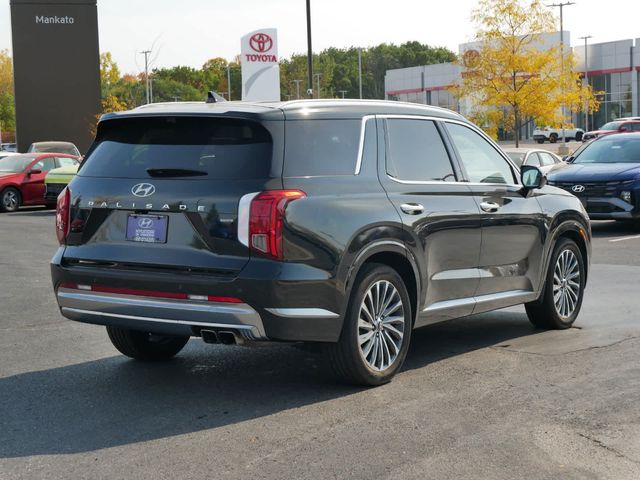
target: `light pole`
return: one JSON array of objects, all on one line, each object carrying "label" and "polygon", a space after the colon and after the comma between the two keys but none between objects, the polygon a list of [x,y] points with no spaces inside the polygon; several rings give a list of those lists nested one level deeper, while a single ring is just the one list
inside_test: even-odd
[{"label": "light pole", "polygon": [[230,67],[230,63],[227,63],[226,70],[227,68],[227,81],[228,85],[227,100],[230,101],[231,101],[231,84]]},{"label": "light pole", "polygon": [[313,75],[316,77],[317,83],[317,97],[319,100],[320,96],[320,79],[321,75],[322,74],[318,73]]},{"label": "light pole", "polygon": [[146,99],[146,103],[149,104],[150,102],[150,89],[148,71],[148,57],[151,52],[151,50],[146,50],[139,53],[143,54],[145,57],[145,85]]},{"label": "light pole", "polygon": [[308,85],[307,94],[309,98],[313,98],[313,66],[311,24],[310,4],[310,0],[306,0],[307,39],[308,47],[308,59],[307,57],[308,75],[307,79],[308,81]]},{"label": "light pole", "polygon": [[359,98],[362,99],[362,49],[358,47],[358,61],[359,81]]},{"label": "light pole", "polygon": [[[546,5],[549,7],[559,7],[560,11],[560,44],[561,66],[561,92],[564,98],[564,48],[563,27],[563,7],[568,6],[575,4],[575,2],[567,1],[561,3]],[[565,107],[563,98],[561,107],[562,111],[562,146],[563,148],[566,141],[565,134]]]},{"label": "light pole", "polygon": [[[587,44],[587,40],[593,36],[589,35],[588,36],[578,37],[584,40],[584,77],[585,85],[587,86],[589,85],[588,80],[588,59]],[[585,99],[585,109],[584,113],[585,127],[585,132],[589,130],[588,127],[588,99]]]},{"label": "light pole", "polygon": [[300,99],[300,83],[303,81],[300,79],[294,79],[293,81],[296,85],[296,99]]}]

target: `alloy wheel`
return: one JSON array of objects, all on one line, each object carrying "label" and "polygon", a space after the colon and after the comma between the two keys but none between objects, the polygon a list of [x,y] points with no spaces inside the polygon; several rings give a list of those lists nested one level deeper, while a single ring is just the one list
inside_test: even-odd
[{"label": "alloy wheel", "polygon": [[5,192],[2,198],[3,205],[7,211],[11,211],[15,210],[18,205],[18,195],[12,190],[8,190],[10,191]]},{"label": "alloy wheel", "polygon": [[566,249],[559,255],[554,269],[553,284],[553,292],[556,311],[562,318],[567,318],[571,316],[575,310],[578,304],[580,293],[580,266],[577,258],[575,254],[572,250]]},{"label": "alloy wheel", "polygon": [[367,291],[360,306],[358,318],[358,340],[360,351],[368,366],[372,369],[380,372],[389,368],[396,360],[402,348],[404,333],[405,313],[402,299],[398,291],[391,282],[384,280],[376,281]]}]

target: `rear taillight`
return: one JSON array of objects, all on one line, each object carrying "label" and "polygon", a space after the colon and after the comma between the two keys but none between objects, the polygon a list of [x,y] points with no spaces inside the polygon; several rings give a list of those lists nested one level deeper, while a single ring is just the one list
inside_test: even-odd
[{"label": "rear taillight", "polygon": [[56,214],[56,236],[61,246],[65,243],[70,227],[70,222],[69,220],[70,214],[71,192],[68,186],[63,189],[57,199]]},{"label": "rear taillight", "polygon": [[252,250],[279,260],[283,260],[282,232],[284,225],[284,215],[287,204],[295,200],[306,197],[305,193],[299,190],[274,190],[246,195],[240,200],[238,223],[238,239]]}]

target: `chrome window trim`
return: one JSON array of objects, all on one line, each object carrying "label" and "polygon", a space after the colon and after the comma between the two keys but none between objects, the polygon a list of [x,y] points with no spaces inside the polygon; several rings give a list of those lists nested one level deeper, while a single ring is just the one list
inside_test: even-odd
[{"label": "chrome window trim", "polygon": [[[520,170],[508,157],[505,153],[501,152],[500,148],[496,146],[495,142],[476,126],[472,124],[459,120],[443,117],[420,115],[390,114],[381,114],[374,117],[384,119],[412,119],[425,120],[455,123],[469,128],[479,134],[490,143],[490,144],[509,165],[515,169],[515,173],[518,174]],[[494,187],[498,186],[522,188],[522,185],[518,183],[487,183],[459,181],[439,181],[435,180],[427,181],[409,181],[397,179],[386,174],[389,179],[399,184],[412,185],[456,185],[479,186],[487,186]]]},{"label": "chrome window trim", "polygon": [[364,151],[364,145],[367,121],[377,118],[375,115],[366,115],[362,117],[361,123],[361,127],[358,152],[356,164],[355,171],[354,175],[359,175],[363,159]]}]

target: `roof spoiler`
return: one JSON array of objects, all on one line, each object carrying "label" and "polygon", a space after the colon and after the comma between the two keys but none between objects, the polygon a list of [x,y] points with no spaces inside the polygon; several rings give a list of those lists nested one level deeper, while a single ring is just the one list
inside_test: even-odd
[{"label": "roof spoiler", "polygon": [[212,103],[225,102],[226,100],[220,95],[213,91],[208,91],[207,96],[206,103]]}]

